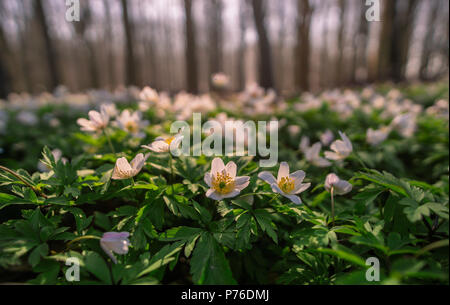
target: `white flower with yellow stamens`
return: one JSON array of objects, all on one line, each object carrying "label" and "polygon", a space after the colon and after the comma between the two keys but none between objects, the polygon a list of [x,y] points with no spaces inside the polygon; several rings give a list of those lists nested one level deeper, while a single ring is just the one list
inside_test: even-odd
[{"label": "white flower with yellow stamens", "polygon": [[302,204],[300,197],[296,195],[302,192],[309,188],[311,184],[309,183],[304,184],[302,183],[305,177],[305,172],[301,170],[296,171],[290,175],[289,170],[289,165],[285,162],[281,162],[280,167],[278,173],[277,180],[269,171],[264,171],[258,174],[258,177],[266,182],[271,186],[273,191],[280,194],[289,199],[293,202],[297,204]]},{"label": "white flower with yellow stamens", "polygon": [[145,164],[146,157],[141,153],[140,153],[129,163],[125,157],[122,157],[116,160],[116,161],[112,176],[112,179],[119,180],[128,179],[133,177],[137,175]]},{"label": "white flower with yellow stamens", "polygon": [[236,176],[237,171],[237,167],[235,163],[231,161],[225,166],[221,158],[214,158],[211,167],[211,171],[206,173],[204,177],[204,182],[211,188],[206,192],[206,196],[214,200],[221,200],[225,198],[231,198],[237,196],[243,189],[247,187],[249,183],[250,177],[246,176]]},{"label": "white flower with yellow stamens", "polygon": [[133,112],[133,113],[127,109],[126,109],[117,117],[116,122],[121,129],[129,133],[138,137],[144,137],[145,135],[144,133],[140,133],[140,129],[148,125],[148,121],[145,121],[141,120],[141,113],[138,111]]},{"label": "white flower with yellow stamens", "polygon": [[353,149],[352,144],[348,137],[343,133],[339,131],[340,137],[341,135],[342,140],[337,140],[332,143],[330,147],[333,152],[331,151],[326,151],[324,156],[328,159],[333,160],[339,161],[337,160],[342,160],[346,158],[352,153]]},{"label": "white flower with yellow stamens", "polygon": [[175,149],[177,149],[181,142],[184,137],[182,134],[182,130],[180,130],[176,135],[168,138],[160,137],[156,138],[151,144],[147,145],[143,145],[140,147],[148,149],[157,153],[163,153],[171,151]]}]

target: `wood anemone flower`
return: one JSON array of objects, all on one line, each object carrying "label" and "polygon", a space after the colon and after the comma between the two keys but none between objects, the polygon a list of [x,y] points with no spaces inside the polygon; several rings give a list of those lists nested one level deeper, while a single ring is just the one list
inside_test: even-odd
[{"label": "wood anemone flower", "polygon": [[130,234],[129,232],[105,232],[100,240],[100,246],[105,252],[112,260],[117,265],[117,260],[114,255],[114,253],[121,255],[128,253],[130,242],[128,238]]},{"label": "wood anemone flower", "polygon": [[297,204],[302,204],[301,198],[297,194],[301,193],[310,187],[310,183],[303,184],[302,182],[305,177],[305,172],[301,170],[296,171],[290,175],[289,170],[289,165],[285,162],[281,162],[278,173],[277,180],[269,171],[264,171],[258,174],[258,177],[266,182],[271,186],[273,191],[289,199],[293,202]]},{"label": "wood anemone flower", "polygon": [[237,196],[245,188],[249,185],[250,176],[236,176],[237,171],[237,167],[235,163],[231,161],[225,166],[221,158],[216,158],[212,160],[211,171],[206,173],[204,177],[204,181],[210,188],[206,193],[207,197],[217,201],[221,200],[225,198],[231,198]]},{"label": "wood anemone flower", "polygon": [[344,195],[348,193],[352,190],[352,184],[345,180],[341,180],[336,174],[332,173],[331,173],[327,175],[324,186],[326,190],[330,192],[333,187],[334,193],[334,194],[339,195]]},{"label": "wood anemone flower", "polygon": [[331,164],[328,160],[324,158],[319,155],[322,145],[319,141],[310,147],[305,150],[305,159],[309,162],[318,167],[326,167],[331,165]]},{"label": "wood anemone flower", "polygon": [[128,179],[133,177],[137,175],[145,164],[146,157],[141,153],[140,153],[132,160],[130,164],[125,157],[122,157],[116,160],[116,161],[112,176],[112,179],[119,180]]},{"label": "wood anemone flower", "polygon": [[337,140],[332,143],[330,147],[332,151],[326,151],[324,156],[328,159],[338,161],[338,160],[342,160],[346,158],[352,153],[353,149],[352,144],[348,137],[343,133],[339,131],[340,137],[341,135],[342,140]]},{"label": "wood anemone flower", "polygon": [[176,134],[176,135],[169,138],[165,138],[161,137],[156,138],[155,141],[148,145],[142,145],[141,147],[145,148],[157,153],[165,153],[177,148],[181,142],[184,136],[182,135],[180,130],[180,132]]},{"label": "wood anemone flower", "polygon": [[100,112],[98,112],[93,110],[89,111],[88,116],[89,116],[89,120],[88,120],[84,118],[80,118],[77,120],[77,124],[81,126],[81,130],[83,131],[92,132],[100,131],[107,127],[107,126],[109,122],[109,116],[103,107],[102,108]]}]

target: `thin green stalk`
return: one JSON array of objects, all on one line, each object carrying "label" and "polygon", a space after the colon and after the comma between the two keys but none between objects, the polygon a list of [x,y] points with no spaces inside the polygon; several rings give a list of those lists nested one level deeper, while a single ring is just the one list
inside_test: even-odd
[{"label": "thin green stalk", "polygon": [[67,249],[74,243],[82,240],[89,239],[96,239],[100,240],[101,238],[97,236],[91,235],[83,235],[85,236],[81,236],[74,239],[67,243],[66,247]]},{"label": "thin green stalk", "polygon": [[361,165],[365,170],[368,170],[368,168],[364,162],[356,152],[353,152],[353,155],[356,159]]},{"label": "thin green stalk", "polygon": [[335,223],[335,218],[334,201],[334,187],[331,187],[330,194],[331,192],[331,211],[332,223],[332,227],[334,227]]},{"label": "thin green stalk", "polygon": [[33,190],[36,194],[44,198],[49,198],[44,193],[30,184],[25,180],[18,174],[12,170],[6,167],[0,165],[0,169],[9,173],[18,179]]},{"label": "thin green stalk", "polygon": [[106,129],[107,128],[103,129],[103,132],[105,136],[106,137],[110,148],[113,154],[116,154],[115,150],[110,138],[108,133],[107,133]]},{"label": "thin green stalk", "polygon": [[172,191],[172,195],[175,195],[174,190],[174,185],[173,187],[174,182],[174,178],[173,163],[173,157],[170,151],[169,152],[169,165],[171,173],[171,177],[170,180]]},{"label": "thin green stalk", "polygon": [[277,192],[275,195],[268,203],[269,204],[277,198],[279,197],[279,195]]}]

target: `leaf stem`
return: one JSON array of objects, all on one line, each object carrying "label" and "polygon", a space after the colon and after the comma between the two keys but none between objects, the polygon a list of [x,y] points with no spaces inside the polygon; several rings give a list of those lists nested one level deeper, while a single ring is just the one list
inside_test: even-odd
[{"label": "leaf stem", "polygon": [[110,148],[113,154],[116,154],[114,147],[112,144],[110,137],[106,130],[106,129],[107,128],[103,129],[103,132],[105,136],[106,137]]},{"label": "leaf stem", "polygon": [[82,240],[89,239],[96,239],[100,240],[101,238],[97,236],[91,235],[83,235],[85,236],[81,236],[74,239],[67,243],[66,247],[67,249],[74,243]]},{"label": "leaf stem", "polygon": [[173,197],[175,195],[174,190],[174,185],[173,187],[174,182],[174,178],[173,163],[173,157],[170,151],[169,152],[169,165],[171,173],[170,184],[171,182],[172,193]]},{"label": "leaf stem", "polygon": [[0,169],[9,173],[18,179],[33,190],[36,194],[41,196],[44,198],[48,198],[48,196],[46,195],[41,191],[35,187],[33,186],[25,180],[18,174],[12,170],[6,167],[0,165]]},{"label": "leaf stem", "polygon": [[334,187],[332,186],[330,191],[331,197],[331,211],[332,223],[332,227],[334,227],[335,223],[335,217],[334,200]]}]

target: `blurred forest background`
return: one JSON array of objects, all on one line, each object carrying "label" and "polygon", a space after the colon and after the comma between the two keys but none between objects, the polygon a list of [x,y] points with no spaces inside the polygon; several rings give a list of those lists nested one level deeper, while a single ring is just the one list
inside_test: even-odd
[{"label": "blurred forest background", "polygon": [[146,85],[171,93],[184,90],[194,93],[210,90],[212,73],[223,72],[231,78],[231,90],[242,90],[248,82],[257,82],[265,88],[274,88],[279,94],[290,95],[306,90],[315,91],[322,89],[391,80],[396,82],[422,80],[435,80],[448,75],[449,40],[449,0],[381,0],[380,22],[367,22],[365,0],[80,0],[80,22],[68,22],[65,18],[67,6],[65,0],[0,0],[0,98],[11,92],[36,92],[51,91],[62,83],[72,91],[80,91],[92,88],[112,89],[132,85],[142,87]]}]

